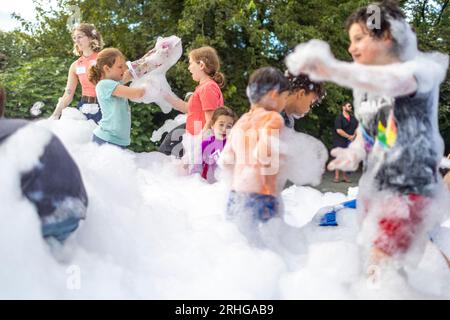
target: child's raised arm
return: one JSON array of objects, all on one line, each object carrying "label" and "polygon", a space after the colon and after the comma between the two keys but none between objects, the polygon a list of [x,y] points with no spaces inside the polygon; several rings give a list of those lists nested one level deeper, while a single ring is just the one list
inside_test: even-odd
[{"label": "child's raised arm", "polygon": [[396,97],[411,94],[417,91],[418,85],[411,69],[407,67],[404,63],[398,63],[382,66],[370,66],[354,63],[338,62],[331,69],[331,75],[330,80],[339,85],[354,89],[360,89],[369,92],[385,94],[391,97]]},{"label": "child's raised arm", "polygon": [[131,88],[127,86],[123,85],[118,85],[113,92],[112,95],[119,97],[130,99],[134,99],[141,98],[144,94],[146,89],[142,88]]},{"label": "child's raised arm", "polygon": [[395,63],[381,66],[365,65],[340,61],[334,58],[327,43],[319,40],[312,40],[296,47],[295,51],[287,57],[286,63],[290,71],[294,74],[305,73],[309,75],[312,80],[321,81],[332,81],[339,85],[354,89],[358,89],[369,92],[385,94],[391,97],[401,96],[413,93],[417,90],[418,86],[417,82],[414,76],[414,69],[407,63]]}]

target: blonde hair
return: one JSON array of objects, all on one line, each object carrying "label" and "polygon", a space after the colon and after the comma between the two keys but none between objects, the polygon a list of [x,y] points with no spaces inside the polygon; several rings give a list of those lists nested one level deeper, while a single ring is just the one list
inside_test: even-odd
[{"label": "blonde hair", "polygon": [[209,76],[222,88],[225,83],[225,76],[220,72],[220,60],[216,50],[209,46],[204,46],[190,51],[189,56],[191,59],[198,63],[201,61],[204,63],[205,67],[204,72]]},{"label": "blonde hair", "polygon": [[[88,37],[90,38],[90,48],[95,52],[100,52],[103,48],[104,45],[102,37],[100,33],[101,32],[98,32],[93,24],[82,23],[74,28],[72,31],[72,36],[74,35],[76,31],[82,32],[83,33]],[[82,56],[83,52],[82,51],[76,43],[74,43],[74,46],[73,53],[78,56]]]},{"label": "blonde hair", "polygon": [[99,82],[104,74],[104,69],[103,71],[104,66],[112,67],[115,64],[117,57],[122,57],[125,61],[125,58],[121,51],[115,48],[108,48],[103,50],[99,53],[97,57],[96,64],[89,68],[88,77],[89,81],[95,84]]}]

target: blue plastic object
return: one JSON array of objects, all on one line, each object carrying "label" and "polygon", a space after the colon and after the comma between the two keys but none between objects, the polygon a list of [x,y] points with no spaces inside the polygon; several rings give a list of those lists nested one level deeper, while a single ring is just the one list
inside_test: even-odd
[{"label": "blue plastic object", "polygon": [[354,200],[347,201],[342,203],[335,206],[329,211],[324,214],[321,218],[320,221],[319,226],[338,226],[338,224],[336,220],[336,213],[341,210],[345,208],[350,208],[355,209],[356,207],[356,199],[352,199]]},{"label": "blue plastic object", "polygon": [[337,222],[336,221],[336,213],[333,209],[332,211],[325,213],[321,218],[319,226],[338,226]]}]

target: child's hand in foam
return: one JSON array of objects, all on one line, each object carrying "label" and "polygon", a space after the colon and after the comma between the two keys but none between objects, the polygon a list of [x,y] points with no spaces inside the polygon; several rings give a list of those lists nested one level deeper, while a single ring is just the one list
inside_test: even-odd
[{"label": "child's hand in foam", "polygon": [[308,42],[298,45],[295,49],[286,59],[286,64],[290,72],[295,75],[302,73],[308,74],[311,79],[317,81],[321,81],[328,80],[331,75],[331,67],[336,61],[336,60],[331,52],[329,45],[324,41],[313,39]]},{"label": "child's hand in foam", "polygon": [[331,155],[336,158],[330,162],[327,167],[330,171],[336,170],[349,171],[356,171],[360,162],[365,158],[365,153],[364,149],[357,146],[350,145],[348,148],[335,148],[331,151]]}]

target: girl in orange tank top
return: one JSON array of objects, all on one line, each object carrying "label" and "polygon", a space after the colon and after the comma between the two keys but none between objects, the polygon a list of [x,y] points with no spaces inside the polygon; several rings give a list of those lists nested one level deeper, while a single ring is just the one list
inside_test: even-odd
[{"label": "girl in orange tank top", "polygon": [[82,90],[82,96],[76,108],[81,111],[89,121],[91,119],[98,123],[101,119],[102,115],[96,98],[95,85],[88,80],[88,71],[91,66],[95,64],[98,52],[102,50],[103,46],[102,38],[99,32],[95,29],[94,25],[82,23],[73,30],[72,35],[74,43],[74,53],[80,57],[70,66],[66,88],[63,96],[59,98],[58,103],[50,119],[59,119],[63,110],[71,104],[79,82],[80,82]]}]

